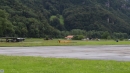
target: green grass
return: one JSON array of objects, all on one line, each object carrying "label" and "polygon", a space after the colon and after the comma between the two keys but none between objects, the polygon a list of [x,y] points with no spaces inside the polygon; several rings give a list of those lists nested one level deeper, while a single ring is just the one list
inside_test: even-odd
[{"label": "green grass", "polygon": [[97,60],[88,60],[72,59],[55,58],[50,58],[34,57],[27,57],[11,56],[0,56],[0,69],[2,69],[6,72],[4,73],[130,73],[130,62],[123,62],[113,61]]},{"label": "green grass", "polygon": [[83,41],[71,40],[71,42],[69,43],[60,43],[59,44],[58,39],[51,40],[47,40],[36,38],[38,39],[30,38],[28,40],[28,38],[23,42],[14,42],[16,43],[8,42],[10,43],[6,42],[0,42],[0,47],[14,47],[12,46],[21,47],[27,47],[31,46],[29,47],[34,46],[72,46],[87,45],[130,45],[130,41],[121,41],[117,42],[113,40],[108,40],[94,41]]}]

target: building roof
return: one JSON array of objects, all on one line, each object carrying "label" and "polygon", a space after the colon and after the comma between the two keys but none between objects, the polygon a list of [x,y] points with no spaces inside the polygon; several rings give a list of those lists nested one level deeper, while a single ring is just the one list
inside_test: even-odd
[{"label": "building roof", "polygon": [[68,35],[68,36],[64,38],[67,38],[71,39],[75,36],[72,35]]}]

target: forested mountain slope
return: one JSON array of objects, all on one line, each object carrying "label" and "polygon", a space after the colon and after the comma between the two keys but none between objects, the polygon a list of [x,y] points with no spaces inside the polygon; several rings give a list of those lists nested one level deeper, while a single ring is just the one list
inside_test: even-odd
[{"label": "forested mountain slope", "polygon": [[12,36],[31,37],[43,37],[47,36],[56,37],[60,37],[61,34],[63,34],[62,31],[70,31],[73,29],[79,29],[87,31],[95,30],[96,31],[107,31],[110,33],[116,32],[120,32],[130,34],[130,0],[0,0],[0,36]]}]

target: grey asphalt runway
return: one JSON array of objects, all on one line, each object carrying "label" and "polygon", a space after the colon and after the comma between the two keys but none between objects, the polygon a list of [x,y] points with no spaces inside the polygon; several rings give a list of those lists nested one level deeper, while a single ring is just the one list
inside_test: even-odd
[{"label": "grey asphalt runway", "polygon": [[109,60],[124,61],[130,61],[130,45],[109,45],[107,46],[54,46],[38,47],[0,47],[0,55],[4,55],[19,56],[36,56],[47,57],[62,58],[69,58],[84,59],[105,60]]}]

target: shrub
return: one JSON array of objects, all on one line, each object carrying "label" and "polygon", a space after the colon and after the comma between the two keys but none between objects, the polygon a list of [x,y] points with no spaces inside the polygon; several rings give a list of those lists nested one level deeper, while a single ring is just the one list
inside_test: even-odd
[{"label": "shrub", "polygon": [[75,36],[74,36],[73,40],[80,40],[84,39],[84,36],[82,35],[77,35]]}]

